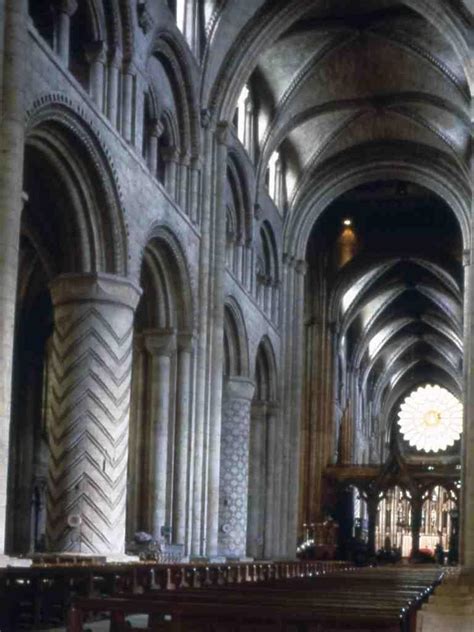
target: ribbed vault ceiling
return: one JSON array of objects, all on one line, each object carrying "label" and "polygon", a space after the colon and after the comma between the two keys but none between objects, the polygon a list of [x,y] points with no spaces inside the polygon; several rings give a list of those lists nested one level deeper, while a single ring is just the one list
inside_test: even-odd
[{"label": "ribbed vault ceiling", "polygon": [[260,170],[261,175],[274,149],[283,149],[287,158],[287,186],[290,203],[296,201],[301,187],[323,162],[354,147],[368,144],[393,142],[413,144],[445,154],[466,174],[468,167],[470,131],[469,104],[469,88],[461,61],[453,49],[434,26],[408,7],[391,1],[336,2],[315,3],[315,8],[295,24],[261,55],[253,79],[261,94],[261,124],[259,128],[261,145]]},{"label": "ribbed vault ceiling", "polygon": [[[300,250],[308,238],[308,248],[334,248],[344,215],[352,216],[359,243],[356,255],[332,277],[332,313],[349,366],[357,371],[359,385],[382,424],[389,421],[402,396],[421,383],[438,382],[460,397],[462,374],[463,251],[469,238],[471,135],[471,94],[474,74],[472,60],[473,6],[468,0],[292,0],[244,0],[239,3],[206,1],[210,54],[213,48],[222,52],[220,65],[211,54],[204,57],[203,103],[220,104],[223,112],[231,109],[246,79],[258,110],[257,195],[265,189],[265,174],[271,155],[278,150],[284,164],[287,204],[282,210],[284,225],[284,249]],[[328,182],[350,180],[359,164],[367,163],[381,174],[342,187],[343,197],[327,193]],[[451,180],[451,195],[445,196],[436,184],[442,179]],[[454,209],[456,195],[465,210]]]},{"label": "ribbed vault ceiling", "polygon": [[343,221],[349,217],[352,224],[351,258],[331,273],[329,267],[331,304],[329,316],[337,332],[338,356],[352,375],[357,375],[357,389],[371,406],[372,414],[383,432],[387,424],[393,424],[400,401],[415,387],[427,383],[440,384],[462,399],[462,329],[463,281],[461,257],[461,236],[455,217],[445,203],[424,188],[395,181],[385,181],[359,187],[338,198],[328,209],[314,228],[308,247],[309,251],[336,252],[344,230]]}]

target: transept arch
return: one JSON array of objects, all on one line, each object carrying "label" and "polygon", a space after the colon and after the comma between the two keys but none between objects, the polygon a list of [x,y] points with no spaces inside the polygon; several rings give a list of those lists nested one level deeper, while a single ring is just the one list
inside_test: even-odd
[{"label": "transept arch", "polygon": [[469,184],[455,171],[424,159],[405,156],[395,161],[391,152],[392,157],[389,162],[380,155],[377,160],[375,155],[364,160],[352,157],[343,164],[329,166],[319,174],[317,186],[309,187],[302,198],[295,201],[299,209],[298,214],[290,214],[284,229],[284,252],[293,252],[297,256],[304,257],[307,239],[314,223],[328,205],[345,192],[363,184],[379,180],[399,180],[418,184],[432,191],[444,200],[451,209],[459,224],[465,249],[470,248],[470,225],[468,221],[470,204]]}]

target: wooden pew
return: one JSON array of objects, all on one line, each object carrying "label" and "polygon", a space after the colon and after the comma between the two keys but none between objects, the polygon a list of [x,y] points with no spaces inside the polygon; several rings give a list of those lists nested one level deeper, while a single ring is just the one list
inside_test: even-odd
[{"label": "wooden pew", "polygon": [[94,612],[109,612],[113,622],[111,629],[115,632],[123,630],[126,615],[144,613],[149,615],[149,630],[154,632],[160,630],[184,631],[233,630],[308,630],[319,629],[414,630],[415,610],[439,579],[440,573],[411,571],[407,572],[362,571],[358,573],[285,581],[275,580],[262,586],[239,585],[177,591],[172,594],[150,593],[129,597],[91,600],[76,599],[70,612],[69,632],[82,631],[83,614]]},{"label": "wooden pew", "polygon": [[322,574],[353,568],[349,563],[339,562],[261,562],[210,564],[158,564],[151,562],[127,564],[75,564],[65,561],[60,564],[56,559],[54,564],[44,564],[26,568],[9,568],[0,570],[0,631],[5,632],[16,632],[21,629],[43,626],[63,625],[72,598],[77,596],[88,597],[143,594],[149,592],[175,592],[191,588],[195,589],[241,585],[256,585],[277,580]]}]

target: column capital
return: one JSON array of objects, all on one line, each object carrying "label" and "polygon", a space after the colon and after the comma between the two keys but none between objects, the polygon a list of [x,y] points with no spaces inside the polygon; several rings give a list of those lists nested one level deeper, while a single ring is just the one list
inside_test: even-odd
[{"label": "column capital", "polygon": [[179,154],[178,149],[174,146],[171,146],[167,147],[162,147],[161,150],[161,155],[162,159],[166,162],[178,162]]},{"label": "column capital", "polygon": [[105,42],[100,40],[96,40],[98,41],[91,42],[86,45],[85,48],[86,57],[89,63],[98,63],[105,64],[107,60],[107,46]]},{"label": "column capital", "polygon": [[201,122],[201,126],[206,129],[209,129],[211,125],[213,117],[213,110],[210,108],[202,108],[200,114]]},{"label": "column capital", "polygon": [[236,245],[244,247],[246,239],[244,234],[243,231],[239,231],[235,236]]},{"label": "column capital", "polygon": [[302,259],[299,259],[295,261],[295,268],[296,272],[302,275],[305,275],[307,271],[308,267],[306,261]]},{"label": "column capital", "polygon": [[117,46],[116,46],[111,49],[109,56],[110,60],[110,65],[115,68],[119,68],[118,69],[122,66],[123,56],[122,50]]},{"label": "column capital", "polygon": [[225,121],[222,121],[217,124],[216,129],[216,139],[219,144],[227,146],[229,145],[231,137],[231,127],[229,123]]},{"label": "column capital", "polygon": [[252,418],[260,419],[262,421],[266,421],[267,407],[267,402],[258,400],[256,401],[252,401],[251,410]]},{"label": "column capital", "polygon": [[191,162],[191,158],[189,153],[187,152],[182,152],[180,155],[179,160],[180,164],[186,166],[190,166]]},{"label": "column capital", "polygon": [[224,396],[228,399],[239,399],[251,401],[253,397],[255,389],[255,383],[249,378],[238,376],[233,376],[226,378],[224,388]]},{"label": "column capital", "polygon": [[164,127],[163,123],[159,120],[153,120],[150,126],[150,135],[156,137],[156,138],[160,138],[164,131]]},{"label": "column capital", "polygon": [[463,266],[466,267],[470,265],[471,263],[471,250],[469,249],[465,249],[464,251],[463,249],[462,260]]},{"label": "column capital", "polygon": [[269,401],[271,402],[267,402],[267,413],[272,416],[274,416],[278,414],[280,410],[280,406],[279,402],[275,401]]},{"label": "column capital", "polygon": [[130,59],[125,61],[123,70],[124,74],[130,76],[130,77],[134,77],[137,73],[136,64],[135,66],[134,60]]},{"label": "column capital", "polygon": [[177,344],[176,329],[150,329],[143,332],[144,348],[153,356],[167,356],[171,357],[176,352]]},{"label": "column capital", "polygon": [[202,161],[200,157],[201,156],[191,155],[190,162],[191,169],[197,171],[201,168],[202,164]]},{"label": "column capital", "polygon": [[254,206],[254,216],[257,221],[261,220],[263,215],[263,213],[261,205],[259,203],[255,203]]},{"label": "column capital", "polygon": [[65,14],[72,18],[78,7],[77,0],[55,0],[54,5],[57,11]]},{"label": "column capital", "polygon": [[116,304],[135,309],[141,294],[141,289],[128,279],[111,274],[101,273],[91,273],[77,274],[73,273],[60,275],[50,283],[50,287],[53,305],[56,307],[64,304],[90,301]]},{"label": "column capital", "polygon": [[177,347],[179,351],[192,352],[195,340],[195,334],[192,330],[187,332],[186,331],[178,333],[177,338]]}]

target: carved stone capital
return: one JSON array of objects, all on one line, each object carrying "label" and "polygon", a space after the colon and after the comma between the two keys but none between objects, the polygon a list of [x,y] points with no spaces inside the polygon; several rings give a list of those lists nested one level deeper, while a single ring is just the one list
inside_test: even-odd
[{"label": "carved stone capital", "polygon": [[155,22],[152,14],[148,11],[147,6],[147,0],[137,0],[137,10],[138,22],[139,26],[146,35],[153,27]]},{"label": "carved stone capital", "polygon": [[471,253],[470,249],[467,249],[463,250],[462,260],[463,262],[463,266],[466,267],[470,265],[471,263]]},{"label": "carved stone capital", "polygon": [[263,212],[262,214],[262,209],[259,203],[255,203],[254,206],[254,216],[257,221],[260,221],[262,218]]},{"label": "carved stone capital", "polygon": [[190,154],[187,152],[182,152],[180,155],[179,160],[180,164],[184,166],[190,166],[191,162]]},{"label": "carved stone capital", "polygon": [[202,108],[200,114],[201,122],[201,126],[206,129],[209,129],[211,125],[213,117],[213,113],[211,109],[209,108]]},{"label": "carved stone capital", "polygon": [[267,414],[270,416],[274,417],[279,414],[280,408],[280,404],[276,401],[270,401],[272,402],[267,402]]},{"label": "carved stone capital", "polygon": [[154,119],[151,123],[150,128],[150,135],[157,138],[160,138],[164,131],[164,127],[163,123],[159,120]]},{"label": "carved stone capital", "polygon": [[193,155],[192,154],[190,164],[192,170],[199,171],[202,165],[201,157]]},{"label": "carved stone capital", "polygon": [[194,346],[195,340],[195,333],[191,331],[189,332],[180,332],[177,336],[177,346],[179,351],[188,352],[192,352]]},{"label": "carved stone capital", "polygon": [[166,162],[178,162],[179,154],[178,149],[174,146],[171,146],[167,147],[162,147],[161,150],[161,155],[162,159]]},{"label": "carved stone capital", "polygon": [[114,275],[102,273],[90,273],[86,274],[65,274],[58,277],[51,282],[50,287],[53,305],[57,306],[70,303],[95,301],[103,303],[110,303],[125,306],[134,310],[141,295],[141,289],[127,279]]},{"label": "carved stone capital", "polygon": [[158,356],[162,355],[170,357],[176,353],[177,343],[176,331],[173,329],[153,329],[151,330],[144,330],[143,335],[144,345],[147,351],[153,356]]},{"label": "carved stone capital", "polygon": [[59,13],[63,13],[71,17],[72,17],[77,10],[78,6],[77,0],[55,0],[54,6]]},{"label": "carved stone capital", "polygon": [[306,274],[308,267],[307,262],[304,260],[300,259],[295,261],[295,269],[297,273],[304,275]]},{"label": "carved stone capital", "polygon": [[110,64],[113,68],[121,68],[123,59],[123,54],[121,49],[117,47],[114,47],[110,52],[109,54]]},{"label": "carved stone capital", "polygon": [[266,421],[267,411],[267,404],[265,401],[261,401],[257,400],[252,402],[251,409],[251,414],[253,419],[259,419],[262,421]]},{"label": "carved stone capital", "polygon": [[224,395],[226,399],[242,399],[250,402],[253,397],[255,389],[255,385],[253,381],[248,378],[237,376],[229,377],[225,380],[224,391]]},{"label": "carved stone capital", "polygon": [[105,64],[107,60],[107,44],[103,41],[94,41],[96,42],[91,42],[86,45],[85,48],[86,57],[89,63],[98,63]]},{"label": "carved stone capital", "polygon": [[231,137],[231,127],[229,123],[225,121],[217,123],[216,130],[216,139],[219,144],[227,146],[229,145]]}]

